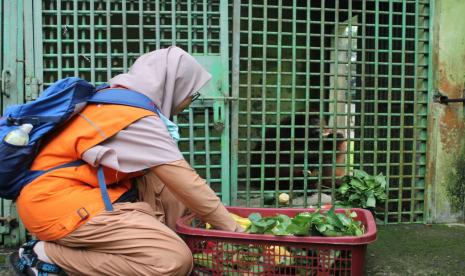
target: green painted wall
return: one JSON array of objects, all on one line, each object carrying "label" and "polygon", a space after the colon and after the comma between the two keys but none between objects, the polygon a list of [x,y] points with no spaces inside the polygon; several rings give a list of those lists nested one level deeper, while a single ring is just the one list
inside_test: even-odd
[{"label": "green painted wall", "polygon": [[[427,178],[429,187],[428,198],[429,222],[451,222],[464,220],[465,176],[465,131],[464,108],[462,103],[451,103],[447,105],[436,103],[430,103],[429,130],[429,149]],[[462,28],[465,24],[465,0],[433,0],[432,33],[430,77],[430,101],[435,91],[439,91],[450,98],[464,98],[465,80],[465,33]]]}]

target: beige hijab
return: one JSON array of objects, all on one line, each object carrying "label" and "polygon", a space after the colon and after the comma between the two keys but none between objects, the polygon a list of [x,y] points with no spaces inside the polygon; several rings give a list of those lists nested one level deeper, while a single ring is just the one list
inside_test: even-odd
[{"label": "beige hijab", "polygon": [[[164,116],[170,117],[174,109],[185,99],[200,89],[210,80],[211,76],[195,59],[182,49],[173,46],[168,48],[154,51],[140,56],[127,73],[115,76],[109,82],[112,87],[121,86],[144,94],[153,100]],[[121,172],[133,172],[183,159],[182,155],[177,146],[173,141],[161,119],[156,116],[149,116],[132,124],[113,137],[88,150],[83,154],[82,159],[93,166],[102,165],[109,167]]]},{"label": "beige hijab", "polygon": [[193,93],[196,92],[206,84],[212,77],[193,57],[183,50],[174,46],[168,48],[154,51],[143,55],[137,59],[130,69],[128,73],[117,75],[109,81],[111,86],[122,86],[142,93],[152,99],[166,117],[170,117],[174,109],[184,100]]}]

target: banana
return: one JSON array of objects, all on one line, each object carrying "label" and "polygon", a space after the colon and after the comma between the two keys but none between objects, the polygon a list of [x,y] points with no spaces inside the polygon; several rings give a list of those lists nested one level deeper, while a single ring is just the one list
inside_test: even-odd
[{"label": "banana", "polygon": [[[249,219],[247,218],[242,217],[237,215],[233,213],[229,213],[230,215],[236,222],[238,224],[245,229],[249,228],[248,227],[251,223]],[[213,227],[208,223],[207,222],[205,227],[206,229],[210,229]]]}]

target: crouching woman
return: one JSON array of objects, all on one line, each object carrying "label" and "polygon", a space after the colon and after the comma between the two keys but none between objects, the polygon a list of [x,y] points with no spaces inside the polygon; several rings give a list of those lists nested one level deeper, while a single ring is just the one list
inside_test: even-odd
[{"label": "crouching woman", "polygon": [[[219,230],[236,231],[242,230],[231,217],[214,192],[184,159],[176,144],[177,137],[176,126],[167,119],[180,112],[196,98],[200,89],[210,80],[210,75],[189,54],[177,47],[169,47],[140,56],[127,73],[118,75],[109,81],[111,89],[129,89],[144,94],[159,108],[159,115],[141,108],[110,104],[90,104],[43,146],[32,166],[32,170],[45,170],[76,160],[85,160],[83,165],[53,170],[39,177],[22,189],[17,201],[17,210],[28,231],[38,239],[29,242],[10,257],[19,274],[28,275],[65,273],[69,275],[188,275],[192,268],[192,256],[188,247],[174,231],[175,221],[189,210]],[[106,210],[99,187],[98,166],[102,166],[112,210]]]}]

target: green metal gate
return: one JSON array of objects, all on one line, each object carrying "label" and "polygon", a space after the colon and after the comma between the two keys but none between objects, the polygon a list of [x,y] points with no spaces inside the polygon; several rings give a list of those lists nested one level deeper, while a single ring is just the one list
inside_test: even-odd
[{"label": "green metal gate", "polygon": [[[283,190],[291,193],[291,206],[309,206],[308,196],[315,194],[320,202],[322,192],[333,196],[336,185],[336,169],[362,169],[371,174],[383,173],[388,179],[388,201],[377,210],[379,219],[384,223],[421,222],[425,221],[425,187],[429,29],[429,0],[298,1],[266,0],[262,1],[241,1],[234,17],[236,29],[232,39],[240,45],[233,55],[233,76],[236,71],[238,76],[232,79],[233,91],[239,98],[238,105],[233,107],[232,141],[233,149],[232,153],[238,160],[232,164],[232,203],[278,207],[278,201],[266,202],[267,194],[277,194]],[[342,132],[347,140],[347,151],[337,152],[338,138],[324,139],[322,135],[312,135],[312,131],[323,133],[326,127],[332,132]],[[337,156],[345,154],[345,162],[336,164]]]},{"label": "green metal gate", "polygon": [[[420,222],[425,221],[425,181],[430,5],[428,0],[285,1],[281,0],[248,1],[180,0],[91,0],[37,1],[29,0],[7,1],[0,0],[2,28],[0,38],[2,57],[0,64],[2,75],[2,107],[36,98],[43,89],[56,80],[68,76],[79,76],[98,84],[127,69],[138,56],[146,52],[172,45],[178,45],[194,55],[213,75],[213,80],[205,90],[207,96],[176,118],[181,128],[181,149],[187,159],[211,185],[226,204],[277,206],[277,201],[265,202],[266,196],[284,191],[291,193],[291,206],[309,206],[308,198],[314,194],[320,202],[323,194],[334,195],[339,170],[359,168],[371,173],[384,173],[389,179],[388,202],[377,211],[383,223]],[[3,244],[13,244],[24,238],[25,232],[21,226],[12,232],[9,223],[15,211],[10,201],[2,201],[3,229]],[[326,131],[344,133],[344,139],[313,136]],[[347,150],[335,150],[342,140],[347,141]],[[342,155],[346,161],[341,162],[336,158]]]},{"label": "green metal gate", "polygon": [[[179,146],[185,157],[196,170],[204,177],[225,203],[229,203],[229,175],[230,171],[229,154],[229,108],[228,85],[229,81],[228,60],[228,9],[226,1],[175,1],[93,0],[43,1],[19,0],[2,2],[3,10],[1,14],[5,16],[3,52],[4,62],[3,83],[8,89],[1,89],[4,93],[2,107],[35,99],[43,89],[59,79],[70,76],[78,76],[97,84],[105,82],[113,76],[126,71],[137,57],[146,52],[176,44],[194,55],[196,59],[208,69],[212,75],[212,81],[204,88],[201,99],[197,101],[186,111],[175,118],[180,128],[181,139]],[[25,228],[10,229],[5,221],[3,244],[14,245],[25,239]],[[3,200],[2,216],[6,217],[14,214],[15,210],[11,201]]]},{"label": "green metal gate", "polygon": [[67,76],[79,76],[97,84],[104,82],[116,74],[126,71],[135,59],[143,53],[172,45],[178,45],[194,55],[213,74],[213,79],[205,89],[205,96],[185,113],[176,118],[181,128],[181,140],[179,145],[187,160],[200,172],[227,203],[229,199],[228,181],[229,177],[229,133],[227,95],[228,91],[228,66],[227,1],[108,1],[100,0],[78,1],[44,1],[41,7],[35,7],[34,14],[42,18],[42,25],[38,24],[34,25],[34,34],[42,34],[43,55],[34,55],[36,63],[43,68],[43,86]]}]

